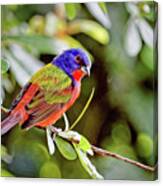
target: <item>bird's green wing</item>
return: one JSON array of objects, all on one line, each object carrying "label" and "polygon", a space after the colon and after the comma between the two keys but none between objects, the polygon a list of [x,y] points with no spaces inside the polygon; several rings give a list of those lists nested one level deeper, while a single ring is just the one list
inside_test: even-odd
[{"label": "bird's green wing", "polygon": [[[63,103],[67,102],[70,98],[71,96],[71,92],[64,93],[63,90],[70,88],[72,84],[72,81],[70,77],[63,71],[57,67],[51,64],[49,64],[45,66],[35,74],[34,75],[31,79],[30,82],[38,85],[39,87],[39,88],[44,95],[44,97],[45,101],[49,104],[59,103]],[[36,98],[35,100],[37,100]],[[39,99],[38,100],[39,102]],[[34,105],[34,102],[33,103]]]}]

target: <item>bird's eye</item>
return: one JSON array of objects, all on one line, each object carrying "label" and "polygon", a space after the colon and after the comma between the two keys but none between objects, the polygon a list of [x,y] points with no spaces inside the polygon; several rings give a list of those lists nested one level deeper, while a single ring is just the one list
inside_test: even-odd
[{"label": "bird's eye", "polygon": [[75,59],[76,60],[76,64],[77,63],[80,65],[84,64],[83,63],[83,62],[80,56],[78,54]]}]

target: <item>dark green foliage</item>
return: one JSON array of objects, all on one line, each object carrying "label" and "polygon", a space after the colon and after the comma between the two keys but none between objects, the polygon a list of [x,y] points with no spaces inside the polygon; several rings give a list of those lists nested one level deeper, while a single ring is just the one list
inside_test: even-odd
[{"label": "dark green foliage", "polygon": [[57,164],[53,161],[48,161],[44,163],[41,168],[39,173],[39,177],[42,178],[61,178],[61,174],[60,169],[59,169]]},{"label": "dark green foliage", "polygon": [[7,62],[8,61],[6,61],[3,59],[1,59],[1,73],[4,74],[6,73],[9,68],[9,66]]},{"label": "dark green foliage", "polygon": [[[132,4],[137,9],[136,17],[129,3],[99,3],[98,5],[111,24],[109,28],[95,16],[91,12],[85,4],[71,3],[64,6],[52,5],[16,5],[2,6],[2,58],[1,62],[2,82],[2,102],[5,107],[9,108],[12,100],[15,95],[31,76],[34,73],[43,65],[48,63],[59,53],[68,48],[77,47],[82,47],[88,52],[92,60],[91,78],[83,79],[82,84],[81,95],[77,101],[67,113],[71,125],[76,119],[84,107],[86,102],[93,87],[95,87],[95,94],[91,103],[87,111],[74,129],[82,135],[80,143],[75,145],[60,137],[55,138],[55,155],[49,155],[46,139],[45,131],[41,129],[33,128],[28,131],[23,131],[17,126],[10,132],[2,137],[2,142],[6,149],[2,151],[3,157],[13,157],[13,161],[10,164],[3,160],[2,172],[2,176],[44,177],[59,178],[95,178],[88,175],[92,173],[83,160],[90,149],[90,143],[132,159],[153,166],[157,161],[157,125],[154,114],[155,96],[157,92],[154,88],[157,82],[155,73],[157,65],[156,46],[156,38],[152,39],[151,34],[156,27],[157,7],[155,3],[151,2],[140,2],[136,4]],[[87,154],[95,166],[98,172],[106,179],[123,179],[152,180],[155,178],[155,174],[143,170],[127,163],[114,159],[110,157],[106,158],[95,156],[91,157]],[[64,127],[62,118],[56,124],[57,127]],[[133,29],[129,23],[133,23],[137,25]],[[127,37],[131,43],[126,41],[126,33],[128,33]],[[148,31],[148,34],[144,34],[141,30]],[[126,30],[130,30],[129,34]]]},{"label": "dark green foliage", "polygon": [[148,135],[141,133],[140,133],[137,138],[136,145],[138,153],[139,156],[142,157],[147,158],[153,154],[153,141]]}]

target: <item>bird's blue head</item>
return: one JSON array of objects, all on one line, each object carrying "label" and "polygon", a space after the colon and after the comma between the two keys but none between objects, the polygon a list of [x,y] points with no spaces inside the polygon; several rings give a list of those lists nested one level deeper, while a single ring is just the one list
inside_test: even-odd
[{"label": "bird's blue head", "polygon": [[55,65],[67,73],[72,79],[76,77],[74,77],[75,72],[80,72],[82,73],[82,77],[81,78],[86,75],[90,75],[91,62],[88,56],[84,50],[80,49],[73,48],[65,51],[61,54],[55,58],[54,59],[51,63]]}]

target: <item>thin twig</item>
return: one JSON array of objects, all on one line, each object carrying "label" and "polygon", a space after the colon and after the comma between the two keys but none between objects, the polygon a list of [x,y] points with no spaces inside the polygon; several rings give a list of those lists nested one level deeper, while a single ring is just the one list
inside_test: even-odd
[{"label": "thin twig", "polygon": [[64,132],[65,130],[66,132],[69,128],[69,121],[67,116],[65,112],[63,115],[65,126]]},{"label": "thin twig", "polygon": [[71,126],[70,129],[71,130],[75,127],[80,120],[82,118],[90,104],[94,95],[95,89],[96,88],[92,88],[92,91],[88,100],[85,106],[82,111],[78,117]]},{"label": "thin twig", "polygon": [[128,158],[127,158],[115,153],[102,149],[93,145],[92,146],[92,150],[97,154],[104,157],[108,157],[108,156],[121,160],[134,165],[147,171],[155,172],[153,171],[155,171],[156,167],[154,167],[148,166],[134,160],[132,160]]},{"label": "thin twig", "polygon": [[10,110],[6,108],[1,105],[1,112],[4,112],[6,115],[9,111]]}]

